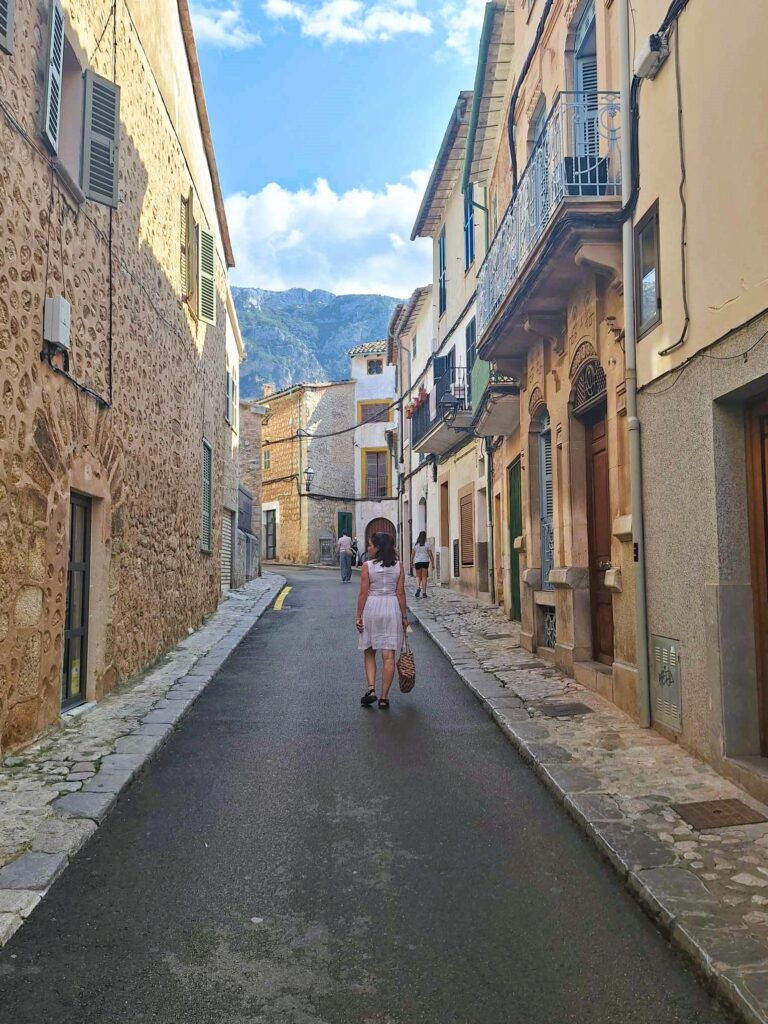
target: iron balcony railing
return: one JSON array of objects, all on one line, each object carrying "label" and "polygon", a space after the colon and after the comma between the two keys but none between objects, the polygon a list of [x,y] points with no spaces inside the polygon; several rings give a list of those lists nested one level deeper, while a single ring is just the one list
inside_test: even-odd
[{"label": "iron balcony railing", "polygon": [[540,238],[560,203],[567,198],[617,197],[621,194],[620,123],[619,94],[612,92],[561,92],[557,98],[520,179],[512,201],[496,233],[477,278],[477,309],[478,333],[482,334],[514,283],[523,264]]},{"label": "iron balcony railing", "polygon": [[366,497],[371,498],[379,498],[388,496],[388,489],[386,476],[372,475],[366,475]]},{"label": "iron balcony railing", "polygon": [[457,412],[471,409],[471,376],[466,367],[452,367],[436,379],[427,401],[418,408],[411,417],[411,444],[415,445],[438,423],[448,416],[453,416]]}]

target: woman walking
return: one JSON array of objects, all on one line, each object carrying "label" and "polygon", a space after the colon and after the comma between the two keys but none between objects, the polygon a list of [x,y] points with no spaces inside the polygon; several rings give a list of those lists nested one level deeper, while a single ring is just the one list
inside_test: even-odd
[{"label": "woman walking", "polygon": [[427,543],[426,530],[419,533],[411,555],[411,563],[416,572],[417,584],[416,597],[427,597],[427,585],[430,566],[434,567],[434,560],[431,548]]},{"label": "woman walking", "polygon": [[404,631],[407,626],[407,613],[403,569],[397,558],[394,536],[384,533],[373,533],[369,541],[368,548],[369,559],[362,565],[360,590],[357,607],[356,626],[360,634],[359,647],[364,653],[364,664],[368,690],[361,699],[361,706],[370,706],[376,702],[376,652],[381,651],[383,664],[381,694],[377,704],[380,709],[390,708],[388,696],[394,676],[396,653],[403,645]]}]

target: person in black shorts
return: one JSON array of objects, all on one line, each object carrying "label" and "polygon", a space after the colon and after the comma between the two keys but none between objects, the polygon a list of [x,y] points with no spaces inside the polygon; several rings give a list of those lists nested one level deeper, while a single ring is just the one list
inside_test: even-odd
[{"label": "person in black shorts", "polygon": [[431,548],[428,544],[426,532],[422,530],[419,534],[411,556],[412,567],[415,571],[418,585],[415,597],[427,597],[427,586],[430,566],[434,567],[434,560]]}]

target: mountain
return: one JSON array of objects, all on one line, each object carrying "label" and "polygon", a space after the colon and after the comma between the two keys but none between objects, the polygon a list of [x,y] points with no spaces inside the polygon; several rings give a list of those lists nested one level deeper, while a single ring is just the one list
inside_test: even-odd
[{"label": "mountain", "polygon": [[240,394],[244,398],[261,396],[261,382],[272,382],[280,389],[302,381],[345,379],[350,374],[347,350],[361,343],[385,337],[389,318],[398,299],[377,295],[337,295],[326,291],[295,288],[284,291],[271,291],[255,288],[233,288],[233,297],[246,350],[247,360],[241,369]]}]

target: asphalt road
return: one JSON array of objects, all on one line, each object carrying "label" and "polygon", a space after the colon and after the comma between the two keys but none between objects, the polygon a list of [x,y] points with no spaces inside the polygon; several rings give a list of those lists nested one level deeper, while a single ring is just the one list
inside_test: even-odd
[{"label": "asphalt road", "polygon": [[395,692],[390,712],[359,707],[363,677],[353,620],[356,585],[341,586],[335,573],[290,571],[291,592],[282,611],[267,612],[184,719],[183,724],[0,956],[0,1021],[16,1024],[135,1024],[139,1022],[257,1024],[623,1024],[722,1023],[731,1019],[715,1005],[480,708],[427,637],[415,631],[418,687],[408,698]]}]

